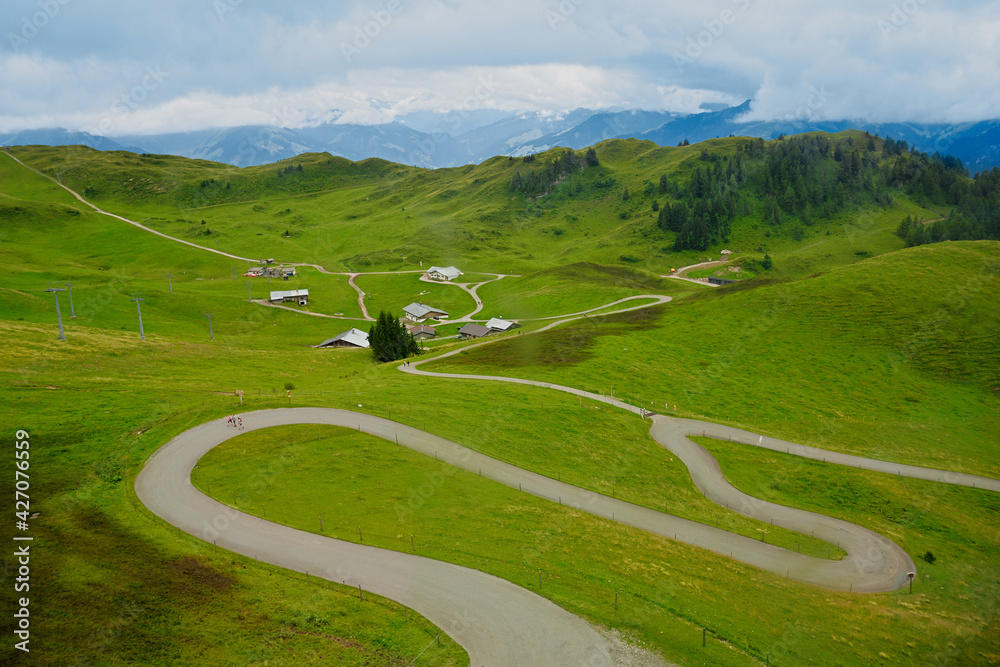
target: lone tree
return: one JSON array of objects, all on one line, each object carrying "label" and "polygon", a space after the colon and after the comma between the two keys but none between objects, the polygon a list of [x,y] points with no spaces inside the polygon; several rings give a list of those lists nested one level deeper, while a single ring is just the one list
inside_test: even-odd
[{"label": "lone tree", "polygon": [[369,334],[369,342],[375,361],[381,363],[399,360],[419,353],[419,347],[412,335],[401,322],[390,313],[385,311],[381,311],[377,321],[371,328]]}]

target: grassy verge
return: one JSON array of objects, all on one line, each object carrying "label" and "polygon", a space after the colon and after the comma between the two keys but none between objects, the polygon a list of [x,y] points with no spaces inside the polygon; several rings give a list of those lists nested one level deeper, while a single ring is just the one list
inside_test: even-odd
[{"label": "grassy verge", "polygon": [[673,294],[681,290],[679,286],[644,272],[622,267],[604,266],[588,263],[580,263],[543,271],[520,277],[508,277],[481,287],[478,293],[485,305],[482,315],[486,317],[526,318],[549,317],[580,312],[603,305],[622,298],[639,294]]}]

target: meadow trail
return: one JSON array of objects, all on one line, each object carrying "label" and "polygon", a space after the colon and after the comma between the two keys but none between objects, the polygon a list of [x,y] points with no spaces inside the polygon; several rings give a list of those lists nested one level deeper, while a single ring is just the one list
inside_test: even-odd
[{"label": "meadow trail", "polygon": [[[506,277],[516,277],[503,274],[486,274],[495,276],[492,279],[476,283],[447,283],[461,289],[471,295],[476,305],[475,309],[470,313],[460,318],[446,322],[444,323],[467,323],[475,321],[472,318],[484,308],[484,304],[478,295],[478,289],[484,285],[500,280]],[[434,284],[438,282],[431,279],[426,276],[421,276],[420,281]]]},{"label": "meadow trail", "polygon": [[142,224],[119,215],[105,211],[87,200],[80,194],[48,175],[22,162],[8,150],[2,151],[18,164],[24,168],[52,182],[70,194],[76,199],[98,213],[121,221],[168,240],[183,244],[196,249],[203,250],[222,256],[243,261],[252,262],[257,261],[216,250],[174,237],[152,229]]},{"label": "meadow trail", "polygon": [[[795,580],[832,589],[860,592],[892,591],[905,585],[916,568],[911,558],[890,539],[847,521],[767,502],[740,492],[727,482],[714,456],[687,437],[698,435],[720,438],[833,463],[940,482],[1000,491],[1000,481],[840,454],[770,438],[726,426],[657,415],[617,399],[551,383],[516,378],[438,373],[420,370],[419,365],[460,353],[456,351],[399,366],[400,371],[429,377],[508,382],[558,390],[623,409],[652,422],[650,437],[683,460],[699,490],[713,501],[741,514],[827,541],[848,552],[840,561],[808,556],[707,525],[611,498],[507,464],[422,430],[366,414],[326,408],[294,408],[259,411],[245,415],[248,430],[291,424],[327,424],[358,429],[527,493],[714,552]],[[289,569],[312,574],[376,593],[410,606],[446,632],[468,651],[473,664],[500,665],[546,664],[614,664],[609,641],[578,616],[521,587],[482,572],[423,557],[345,542],[279,525],[230,508],[197,491],[190,483],[191,471],[205,453],[233,436],[222,419],[190,429],[156,451],[135,481],[136,495],[153,513],[190,534],[227,549]],[[570,316],[546,324],[544,331],[580,317]],[[671,301],[669,297],[646,295],[631,299],[656,298],[657,304]],[[647,303],[618,311],[622,312],[650,307]]]},{"label": "meadow trail", "polygon": [[[2,151],[22,167],[50,181],[99,214],[121,221],[162,238],[194,248],[232,259],[243,261],[253,264],[260,261],[214,249],[162,233],[133,220],[104,210],[87,200],[83,196],[52,177],[22,162],[8,150]],[[329,275],[346,276],[350,285],[358,294],[358,302],[364,321],[376,321],[370,315],[364,302],[365,292],[354,283],[356,278],[363,275],[397,275],[413,273],[424,273],[424,270],[405,270],[362,273],[358,272],[339,272],[331,271],[318,264],[303,262],[281,262],[282,265],[293,267],[310,267],[321,273]],[[481,310],[483,306],[476,293],[477,288],[490,281],[486,281],[470,288],[466,285],[458,285],[471,294],[478,306],[474,312],[459,321],[466,321]],[[305,313],[309,315],[339,319],[358,319],[356,318],[344,318],[316,313]],[[495,281],[507,276],[501,274],[489,274],[497,276]],[[262,305],[268,306],[273,304],[258,302]]]},{"label": "meadow trail", "polygon": [[358,294],[358,302],[363,318],[367,321],[375,321],[370,315],[366,307],[364,300],[365,294],[363,290],[356,284],[355,279],[360,275],[356,273],[347,274],[349,284]]}]

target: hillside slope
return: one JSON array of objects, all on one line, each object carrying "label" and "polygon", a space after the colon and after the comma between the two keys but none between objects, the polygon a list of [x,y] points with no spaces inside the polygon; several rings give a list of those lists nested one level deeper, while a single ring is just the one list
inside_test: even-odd
[{"label": "hillside slope", "polygon": [[574,324],[526,339],[488,345],[431,366],[431,370],[524,377],[606,392],[658,410],[677,406],[680,412],[739,423],[776,434],[812,432],[812,443],[854,453],[930,466],[951,460],[968,472],[1000,476],[993,435],[1000,430],[1000,348],[995,343],[1000,324],[1000,242],[962,242],[908,249],[827,272],[810,278],[743,289],[723,288],[679,298],[656,313],[615,316]]},{"label": "hillside slope", "polygon": [[[376,160],[355,163],[323,154],[308,154],[269,166],[241,169],[221,164],[164,156],[35,147],[10,149],[22,160],[73,188],[100,206],[173,236],[247,257],[273,257],[285,261],[308,261],[351,270],[393,269],[462,261],[470,269],[522,273],[580,261],[608,264],[628,263],[657,274],[701,260],[726,248],[760,257],[765,253],[783,254],[821,243],[844,250],[838,262],[857,252],[880,254],[904,245],[890,233],[906,215],[924,220],[942,217],[942,207],[930,200],[915,202],[903,191],[862,180],[853,188],[811,197],[836,197],[824,206],[782,197],[778,211],[768,190],[777,182],[753,175],[765,167],[763,141],[750,154],[747,139],[731,138],[680,148],[661,148],[650,142],[611,140],[596,146],[594,164],[585,154],[558,149],[523,158],[493,158],[478,166],[429,171]],[[865,146],[862,134],[833,135],[830,145],[863,152],[870,172],[894,157],[879,156],[880,141]],[[662,217],[666,205],[689,210],[692,232]],[[839,154],[819,158],[823,173],[837,175]],[[693,179],[712,184],[708,190],[692,185]],[[820,257],[797,272],[823,263]]]}]

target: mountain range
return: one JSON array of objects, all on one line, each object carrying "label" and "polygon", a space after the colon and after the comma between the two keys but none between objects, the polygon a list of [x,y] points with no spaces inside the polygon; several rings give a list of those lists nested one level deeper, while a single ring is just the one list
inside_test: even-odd
[{"label": "mountain range", "polygon": [[248,126],[154,135],[127,135],[112,138],[59,128],[28,130],[0,135],[0,145],[86,145],[99,150],[126,150],[139,153],[169,154],[221,162],[243,167],[268,164],[308,152],[324,152],[354,160],[376,157],[403,164],[432,168],[451,167],[480,162],[498,155],[522,156],[562,146],[580,150],[611,138],[639,138],[667,146],[733,135],[774,139],[781,135],[817,131],[835,132],[856,129],[907,142],[920,151],[955,155],[974,173],[1000,166],[1000,119],[962,124],[873,123],[854,120],[830,121],[787,120],[745,123],[742,119],[750,110],[750,100],[741,105],[692,115],[640,110],[615,111],[582,109],[556,114],[536,112],[519,113],[486,122],[472,120],[461,112],[419,115],[380,125],[347,124],[334,121],[303,128]]}]

